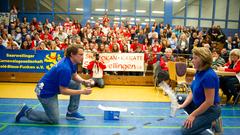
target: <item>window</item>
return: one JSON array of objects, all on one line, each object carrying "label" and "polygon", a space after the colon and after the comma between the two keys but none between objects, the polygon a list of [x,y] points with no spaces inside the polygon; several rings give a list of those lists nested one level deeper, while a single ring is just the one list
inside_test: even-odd
[{"label": "window", "polygon": [[9,9],[11,10],[13,5],[15,5],[18,10],[22,11],[22,0],[10,0],[9,3]]},{"label": "window", "polygon": [[54,0],[54,11],[57,12],[68,12],[68,0],[61,0],[61,2],[57,1],[59,0]]},{"label": "window", "polygon": [[37,10],[37,0],[24,0],[24,11],[29,12],[36,12]]},{"label": "window", "polygon": [[48,0],[38,0],[39,2],[39,12],[51,12],[52,10],[52,1]]},{"label": "window", "polygon": [[239,12],[240,8],[239,4],[240,6],[240,1],[238,0],[230,0],[229,3],[230,1],[229,6],[229,15],[228,19],[231,20],[239,20]]},{"label": "window", "polygon": [[174,25],[180,25],[184,26],[184,19],[173,19],[172,21],[172,25],[176,26]]},{"label": "window", "polygon": [[80,23],[82,20],[82,15],[79,15],[75,14],[77,15],[73,14],[71,15],[69,16],[71,17],[69,17],[71,21],[75,20]]},{"label": "window", "polygon": [[[108,0],[108,13],[112,13],[116,14],[115,9],[120,9],[120,0]],[[120,12],[118,12],[116,13],[120,15]]]},{"label": "window", "polygon": [[192,2],[188,1],[188,6],[187,17],[198,18],[199,16],[199,0],[196,0]]},{"label": "window", "polygon": [[[122,0],[122,10],[121,8],[122,15],[128,15],[126,14],[134,15],[135,13],[135,0]],[[115,9],[115,12],[120,12],[120,9]]]},{"label": "window", "polygon": [[103,14],[107,11],[109,10],[105,9],[105,0],[92,0],[92,13],[97,13],[98,14],[102,13]]},{"label": "window", "polygon": [[218,25],[217,26],[219,25],[221,28],[225,28],[225,21],[214,21],[214,25]]},{"label": "window", "polygon": [[83,0],[70,0],[70,12],[83,12]]},{"label": "window", "polygon": [[150,1],[146,0],[140,0],[136,1],[137,3],[136,2],[137,5],[136,10],[136,14],[139,15],[149,15],[149,11]]},{"label": "window", "polygon": [[70,17],[68,15],[64,14],[55,14],[54,17],[54,21],[62,24],[64,23],[67,17]]},{"label": "window", "polygon": [[206,27],[210,28],[212,25],[212,21],[205,20],[201,20],[200,23],[200,27]]},{"label": "window", "polygon": [[198,20],[192,20],[188,19],[186,22],[186,26],[190,26],[197,27],[198,25]]},{"label": "window", "polygon": [[231,29],[238,29],[238,22],[228,22],[228,28]]},{"label": "window", "polygon": [[178,16],[183,17],[185,14],[186,7],[185,6],[185,2],[187,1],[184,0],[183,1],[177,2],[173,2],[173,16]]},{"label": "window", "polygon": [[152,1],[152,6],[151,4],[152,8],[152,12],[151,10],[152,16],[164,16],[164,4],[163,0],[154,0],[156,1]]},{"label": "window", "polygon": [[216,0],[215,11],[215,19],[226,19],[226,14],[227,4],[227,0],[219,0],[221,1],[217,0]]},{"label": "window", "polygon": [[201,18],[212,18],[213,6],[213,0],[202,0],[202,5],[201,14]]}]

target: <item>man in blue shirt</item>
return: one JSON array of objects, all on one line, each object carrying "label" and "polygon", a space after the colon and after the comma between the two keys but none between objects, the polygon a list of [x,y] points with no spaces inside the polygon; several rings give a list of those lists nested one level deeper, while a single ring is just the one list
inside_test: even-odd
[{"label": "man in blue shirt", "polygon": [[45,111],[38,111],[34,109],[30,108],[26,105],[23,105],[19,112],[17,113],[15,119],[17,123],[24,116],[28,119],[33,121],[44,122],[52,124],[56,124],[59,123],[59,115],[58,98],[58,94],[70,95],[70,101],[68,107],[68,111],[66,115],[66,119],[83,120],[86,118],[77,112],[79,106],[80,94],[88,95],[92,92],[90,86],[85,89],[81,89],[81,83],[87,83],[88,81],[81,78],[77,73],[77,64],[83,61],[83,48],[75,45],[70,45],[66,50],[65,57],[60,61],[45,74],[40,80],[37,85],[35,89],[37,96]]}]

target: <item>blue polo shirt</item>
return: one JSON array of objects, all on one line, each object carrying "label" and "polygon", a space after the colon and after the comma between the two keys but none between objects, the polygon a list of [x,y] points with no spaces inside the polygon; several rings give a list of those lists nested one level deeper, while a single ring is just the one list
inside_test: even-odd
[{"label": "blue polo shirt", "polygon": [[192,90],[193,97],[193,101],[195,105],[199,106],[205,101],[205,97],[204,90],[206,88],[213,88],[215,91],[214,100],[214,104],[216,104],[220,102],[219,93],[219,79],[217,75],[213,69],[211,68],[201,71],[197,71],[195,75],[195,79],[192,82],[191,88]]},{"label": "blue polo shirt", "polygon": [[59,86],[68,87],[69,84],[71,80],[73,74],[76,73],[77,69],[77,65],[72,63],[70,59],[70,58],[65,57],[62,59],[54,66],[42,77],[38,83],[37,88],[36,86],[35,92],[42,98],[46,98],[51,97],[57,94],[60,94],[60,91]]}]

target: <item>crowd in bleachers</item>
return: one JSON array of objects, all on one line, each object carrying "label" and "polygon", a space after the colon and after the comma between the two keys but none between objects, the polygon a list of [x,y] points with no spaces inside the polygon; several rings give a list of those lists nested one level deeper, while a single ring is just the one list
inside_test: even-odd
[{"label": "crowd in bleachers", "polygon": [[[133,52],[152,54],[147,57],[146,55],[146,60],[149,64],[157,62],[157,54],[165,54],[166,47],[172,49],[167,51],[179,54],[191,54],[191,50],[195,47],[199,47],[203,46],[211,49],[216,48],[225,59],[231,49],[239,48],[240,42],[237,32],[233,37],[226,37],[219,26],[212,26],[212,28],[199,30],[199,28],[179,26],[178,25],[173,28],[168,25],[158,24],[154,21],[153,25],[146,24],[145,26],[138,25],[131,25],[128,21],[117,24],[116,23],[110,26],[110,20],[106,14],[104,15],[103,20],[99,20],[94,25],[88,22],[83,26],[76,20],[71,20],[67,17],[65,21],[57,24],[54,22],[49,22],[49,18],[44,21],[46,22],[41,22],[34,18],[29,22],[25,16],[21,22],[19,18],[14,18],[17,14],[14,14],[14,17],[10,17],[10,24],[6,25],[3,21],[0,25],[0,33],[1,37],[0,40],[1,48],[12,49],[21,49],[52,50],[63,50],[68,46],[72,44],[77,44],[82,46],[87,51],[93,51],[101,53],[103,52],[107,53],[112,52],[126,53]],[[171,57],[164,56],[166,61]]]}]

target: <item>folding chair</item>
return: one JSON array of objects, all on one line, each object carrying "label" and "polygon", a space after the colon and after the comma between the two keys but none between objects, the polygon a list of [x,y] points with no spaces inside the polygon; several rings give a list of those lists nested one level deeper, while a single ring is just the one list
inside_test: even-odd
[{"label": "folding chair", "polygon": [[188,85],[186,81],[187,65],[185,62],[168,62],[168,67],[170,82],[171,80],[170,84],[172,84],[172,82],[176,82],[177,84],[176,88],[175,86],[175,91],[176,93],[180,92],[184,92],[188,93]]}]

